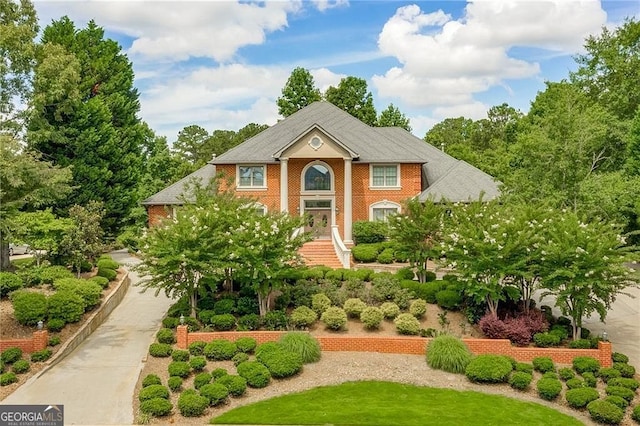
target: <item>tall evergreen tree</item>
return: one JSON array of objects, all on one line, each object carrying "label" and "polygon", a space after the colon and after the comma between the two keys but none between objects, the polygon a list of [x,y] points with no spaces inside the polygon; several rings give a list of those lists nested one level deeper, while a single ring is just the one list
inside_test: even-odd
[{"label": "tall evergreen tree", "polygon": [[308,70],[301,67],[296,67],[292,72],[286,84],[282,90],[282,96],[277,99],[277,104],[279,108],[279,112],[283,117],[287,117],[292,114],[316,101],[321,100],[320,90],[316,88],[313,77]]},{"label": "tall evergreen tree", "polygon": [[368,90],[366,80],[359,78],[351,76],[342,79],[337,87],[330,86],[325,93],[326,100],[337,106],[370,126],[375,126],[377,123],[377,114],[373,102],[372,94]]},{"label": "tall evergreen tree", "polygon": [[27,132],[29,146],[40,151],[57,165],[72,166],[74,192],[56,207],[65,212],[72,204],[84,205],[91,201],[104,202],[105,213],[102,224],[109,235],[114,235],[130,221],[130,210],[139,202],[137,184],[142,166],[141,146],[146,133],[145,127],[137,117],[140,108],[137,91],[133,86],[134,76],[131,63],[115,41],[104,38],[104,30],[91,21],[85,29],[77,29],[69,17],[64,17],[45,28],[42,39],[45,51],[54,51],[56,55],[41,55],[35,70],[33,112]]}]

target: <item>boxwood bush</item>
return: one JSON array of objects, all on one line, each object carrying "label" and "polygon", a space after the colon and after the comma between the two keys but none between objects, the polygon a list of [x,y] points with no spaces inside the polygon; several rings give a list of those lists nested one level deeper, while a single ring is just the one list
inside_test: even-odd
[{"label": "boxwood bush", "polygon": [[248,361],[237,365],[237,374],[246,379],[248,386],[255,388],[264,388],[269,384],[271,377],[269,370],[261,363],[254,361]]},{"label": "boxwood bush", "polygon": [[109,280],[109,281],[113,281],[116,279],[117,275],[117,271],[113,269],[107,268],[98,268],[97,275],[98,276],[103,277]]},{"label": "boxwood bush", "polygon": [[172,346],[170,344],[156,343],[152,343],[149,348],[149,354],[154,357],[158,357],[160,358],[165,357],[169,357],[173,350]]},{"label": "boxwood bush", "polygon": [[381,251],[381,245],[377,243],[373,244],[359,244],[351,248],[352,255],[355,262],[364,263],[371,263],[376,261],[378,256]]},{"label": "boxwood bush", "polygon": [[310,326],[317,320],[318,316],[316,312],[310,308],[304,305],[296,308],[292,311],[290,317],[290,321],[293,326],[297,328],[306,328]]},{"label": "boxwood bush", "polygon": [[167,384],[169,389],[173,392],[177,392],[181,390],[182,389],[183,379],[179,377],[175,376],[172,376],[168,378]]},{"label": "boxwood bush", "polygon": [[191,367],[187,362],[181,361],[172,361],[168,366],[168,371],[170,376],[175,376],[185,378],[189,376],[191,372]]},{"label": "boxwood bush", "polygon": [[278,343],[283,350],[289,351],[300,355],[303,363],[313,363],[319,361],[322,353],[320,343],[315,337],[310,334],[302,332],[288,332],[280,337]]},{"label": "boxwood bush", "polygon": [[465,374],[470,381],[481,383],[492,383],[507,382],[509,376],[513,370],[513,366],[510,360],[503,356],[495,355],[479,355],[472,359],[466,367]]},{"label": "boxwood bush", "polygon": [[24,359],[20,359],[15,362],[12,366],[12,371],[17,374],[22,374],[28,372],[30,369],[30,364],[28,360]]},{"label": "boxwood bush", "polygon": [[528,363],[518,362],[517,362],[515,367],[514,368],[515,371],[521,372],[525,372],[531,374],[533,373],[534,369],[533,365]]},{"label": "boxwood bush", "polygon": [[575,373],[572,369],[567,367],[563,367],[558,370],[558,375],[560,379],[566,382],[568,380],[575,378]]},{"label": "boxwood bush", "polygon": [[631,418],[638,423],[640,423],[640,405],[638,405],[634,407],[631,414]]},{"label": "boxwood bush", "polygon": [[551,401],[555,399],[561,393],[562,389],[562,384],[560,380],[553,378],[544,378],[539,379],[537,383],[537,391],[539,396],[543,399]]},{"label": "boxwood bush", "polygon": [[578,378],[574,378],[567,380],[566,383],[565,383],[568,389],[574,389],[578,388],[585,387],[584,381]]},{"label": "boxwood bush", "polygon": [[398,305],[396,303],[392,302],[385,302],[380,305],[380,309],[381,309],[385,319],[393,319],[397,317],[400,313],[400,309]]},{"label": "boxwood bush", "polygon": [[439,306],[444,309],[449,310],[458,310],[460,307],[463,301],[462,295],[456,290],[446,289],[440,291],[436,293],[436,301]]},{"label": "boxwood bush", "polygon": [[404,335],[420,335],[420,323],[416,317],[409,313],[402,313],[394,319],[394,323],[396,327],[397,333]]},{"label": "boxwood bush", "polygon": [[82,279],[72,278],[65,278],[54,281],[53,286],[58,291],[70,291],[79,295],[84,299],[85,305],[85,310],[89,310],[100,303],[102,292],[102,287],[98,284],[94,282]]},{"label": "boxwood bush", "polygon": [[236,366],[243,362],[248,361],[250,358],[248,354],[243,352],[238,352],[233,356],[232,361],[234,364]]},{"label": "boxwood bush", "polygon": [[190,357],[190,354],[188,350],[174,350],[171,355],[173,361],[189,361]]},{"label": "boxwood bush", "polygon": [[206,359],[202,356],[196,356],[188,360],[189,364],[193,371],[203,371],[207,364],[207,363]]},{"label": "boxwood bush", "polygon": [[62,290],[56,292],[47,298],[48,316],[51,319],[59,319],[63,320],[67,323],[73,323],[81,320],[86,308],[85,301],[80,295],[68,290]]},{"label": "boxwood bush", "polygon": [[141,402],[140,406],[140,410],[142,413],[151,415],[157,417],[162,417],[170,414],[173,408],[173,404],[167,399],[163,398],[153,398],[148,400]]},{"label": "boxwood bush", "polygon": [[139,401],[143,401],[155,398],[161,398],[168,399],[170,394],[169,389],[161,384],[153,384],[142,388],[139,393],[138,396]]},{"label": "boxwood bush", "polygon": [[426,351],[426,356],[427,364],[432,368],[458,374],[463,374],[472,358],[471,352],[463,341],[451,335],[443,334],[433,339],[427,344]]},{"label": "boxwood bush", "polygon": [[516,371],[511,374],[508,382],[512,388],[519,390],[524,390],[528,388],[531,382],[533,377],[531,373],[524,372],[520,371]]},{"label": "boxwood bush", "polygon": [[600,364],[598,360],[592,357],[587,357],[584,356],[580,357],[575,357],[572,362],[573,367],[576,372],[580,374],[587,372],[591,372],[595,374],[600,370]]},{"label": "boxwood bush", "polygon": [[596,400],[591,402],[587,405],[587,409],[592,419],[598,423],[611,424],[615,425],[620,423],[624,416],[624,410],[617,406],[609,402],[602,400]]},{"label": "boxwood bush", "polygon": [[188,348],[189,352],[191,355],[198,356],[203,354],[204,347],[205,347],[207,343],[203,341],[196,341],[189,344]]},{"label": "boxwood bush", "polygon": [[209,406],[216,406],[224,402],[227,398],[229,394],[229,390],[223,384],[217,383],[210,383],[203,386],[199,389],[200,395],[206,397],[209,401]]},{"label": "boxwood bush", "polygon": [[353,223],[353,235],[355,244],[359,245],[384,242],[389,232],[389,226],[387,222],[381,221],[357,221]]},{"label": "boxwood bush", "polygon": [[615,363],[625,363],[625,364],[629,362],[629,358],[627,355],[617,352],[613,352],[612,355],[612,361]]},{"label": "boxwood bush", "polygon": [[39,271],[39,283],[51,285],[56,279],[65,278],[73,278],[74,274],[65,267],[60,265],[56,265],[52,266],[48,266],[43,268]]},{"label": "boxwood bush", "polygon": [[218,361],[225,360],[231,360],[238,351],[236,345],[228,340],[224,339],[216,339],[208,343],[204,348],[203,353],[206,358],[210,360]]},{"label": "boxwood bush", "polygon": [[240,352],[249,353],[247,354],[253,353],[257,345],[257,342],[255,338],[249,337],[241,337],[241,338],[236,339],[235,344],[237,348]]},{"label": "boxwood bush", "polygon": [[236,375],[225,375],[217,380],[216,382],[223,385],[228,389],[230,394],[235,397],[241,396],[246,392],[247,384],[246,379],[240,376]]},{"label": "boxwood bush", "polygon": [[263,322],[263,327],[267,330],[271,331],[284,330],[286,329],[288,324],[288,320],[287,316],[285,312],[280,310],[274,310],[266,313],[262,320]]},{"label": "boxwood bush", "polygon": [[212,381],[212,377],[210,373],[205,372],[201,372],[194,377],[193,385],[195,389],[199,389],[203,386],[211,382]]},{"label": "boxwood bush", "polygon": [[614,395],[619,396],[629,401],[633,400],[635,396],[635,392],[628,388],[621,386],[607,386],[605,389],[605,393],[608,395]]},{"label": "boxwood bush", "polygon": [[156,334],[156,339],[157,339],[159,343],[169,344],[173,344],[177,341],[176,340],[173,330],[168,328],[161,328]]},{"label": "boxwood bush", "polygon": [[409,313],[418,319],[423,318],[426,313],[427,309],[427,304],[425,300],[421,299],[417,299],[412,302],[411,303],[409,307]]},{"label": "boxwood bush", "polygon": [[311,298],[311,306],[314,311],[319,315],[320,315],[331,306],[331,300],[326,294],[322,293],[316,293]]},{"label": "boxwood bush", "polygon": [[622,373],[618,370],[612,367],[603,367],[598,371],[598,375],[606,384],[611,379],[616,378],[620,378]]},{"label": "boxwood bush", "polygon": [[384,315],[381,309],[378,307],[369,306],[362,311],[360,315],[360,320],[363,324],[366,329],[371,330],[378,329],[380,325],[384,318]]},{"label": "boxwood bush", "polygon": [[46,325],[48,330],[52,332],[56,332],[60,331],[65,327],[66,323],[65,321],[57,318],[53,318],[53,319],[48,320]]},{"label": "boxwood bush", "polygon": [[31,326],[36,325],[40,319],[44,321],[47,317],[47,299],[45,295],[41,293],[25,290],[19,290],[13,292],[10,297],[13,307],[15,317],[19,324]]},{"label": "boxwood bush", "polygon": [[537,347],[549,347],[558,346],[561,342],[561,337],[557,334],[552,333],[548,332],[544,332],[542,333],[537,333],[533,335],[533,339],[534,343]]},{"label": "boxwood bush", "polygon": [[13,273],[1,271],[0,274],[0,298],[8,296],[10,293],[23,287],[23,280],[17,275]]},{"label": "boxwood bush", "polygon": [[161,380],[159,376],[155,374],[148,374],[143,378],[142,385],[143,388],[146,387],[153,385],[161,385]]},{"label": "boxwood bush", "polygon": [[236,318],[231,314],[221,314],[219,315],[213,315],[211,318],[211,323],[216,331],[228,331],[233,330],[236,326]]},{"label": "boxwood bush", "polygon": [[613,364],[613,368],[617,370],[621,373],[621,377],[626,378],[632,378],[636,375],[636,370],[634,366],[624,363],[616,362]]},{"label": "boxwood bush", "polygon": [[259,358],[260,362],[266,366],[273,378],[284,378],[293,376],[297,374],[302,370],[303,364],[302,356],[298,353],[291,352],[281,348],[276,349],[278,350],[269,351],[261,353]]},{"label": "boxwood bush", "polygon": [[104,268],[108,269],[117,270],[120,266],[118,262],[110,258],[109,258],[104,257],[99,259],[96,265],[99,268]]},{"label": "boxwood bush", "polygon": [[619,396],[613,395],[609,395],[604,398],[604,400],[613,404],[619,407],[624,410],[629,406],[630,402]]},{"label": "boxwood bush", "polygon": [[0,374],[0,386],[7,386],[14,383],[18,382],[18,378],[15,373],[11,372],[5,372],[7,373]]},{"label": "boxwood bush", "polygon": [[555,365],[553,361],[550,357],[537,357],[532,360],[532,364],[535,370],[539,372],[544,373],[550,371],[555,371]]},{"label": "boxwood bush", "polygon": [[582,374],[582,377],[584,381],[585,386],[595,388],[597,385],[597,379],[594,373],[590,372],[586,372]]},{"label": "boxwood bush", "polygon": [[346,329],[347,322],[348,320],[346,312],[341,308],[333,306],[328,308],[322,313],[321,317],[321,321],[325,324],[327,329],[337,331]]},{"label": "boxwood bush", "polygon": [[88,281],[95,283],[101,287],[103,289],[107,288],[110,282],[107,278],[99,276],[95,276],[90,278],[89,277]]},{"label": "boxwood bush", "polygon": [[344,303],[343,308],[349,318],[359,318],[361,313],[368,305],[359,298],[348,298]]},{"label": "boxwood bush", "polygon": [[177,405],[181,414],[186,417],[197,417],[202,416],[209,405],[209,399],[198,394],[196,390],[192,389],[187,389],[180,394]]},{"label": "boxwood bush", "polygon": [[599,394],[596,389],[587,387],[571,389],[565,393],[565,397],[568,404],[570,406],[577,409],[585,407],[591,402],[599,398]]},{"label": "boxwood bush", "polygon": [[618,378],[613,378],[609,380],[607,384],[610,386],[620,386],[628,388],[634,391],[636,391],[640,386],[640,382],[637,380],[631,378],[627,378],[622,377]]},{"label": "boxwood bush", "polygon": [[23,352],[21,348],[17,347],[11,347],[6,349],[0,353],[0,360],[5,364],[12,364],[22,358]]},{"label": "boxwood bush", "polygon": [[257,314],[251,313],[242,316],[238,318],[237,323],[237,328],[239,331],[243,331],[258,330],[261,326],[261,317]]},{"label": "boxwood bush", "polygon": [[43,362],[50,358],[52,356],[52,352],[50,349],[46,348],[38,351],[32,352],[30,358],[32,362]]}]

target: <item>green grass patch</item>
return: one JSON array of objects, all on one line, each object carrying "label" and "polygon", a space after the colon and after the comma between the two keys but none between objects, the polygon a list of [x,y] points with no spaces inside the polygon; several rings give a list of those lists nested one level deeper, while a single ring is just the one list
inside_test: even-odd
[{"label": "green grass patch", "polygon": [[574,418],[542,405],[499,396],[470,391],[458,391],[376,381],[347,382],[341,385],[320,387],[299,393],[287,395],[237,408],[212,419],[212,424],[329,424],[374,425],[388,424],[399,425],[440,425],[444,424],[487,425],[578,425],[583,424]]}]

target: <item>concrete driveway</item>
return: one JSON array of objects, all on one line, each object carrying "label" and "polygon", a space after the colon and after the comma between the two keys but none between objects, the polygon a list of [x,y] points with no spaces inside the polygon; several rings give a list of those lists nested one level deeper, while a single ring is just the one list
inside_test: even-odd
[{"label": "concrete driveway", "polygon": [[[105,425],[109,424],[128,425],[133,424],[132,400],[137,380],[150,344],[155,340],[155,333],[160,327],[162,318],[173,301],[165,297],[162,292],[157,298],[152,290],[142,294],[136,284],[141,280],[135,272],[130,272],[131,286],[119,306],[110,314],[109,318],[67,357],[39,376],[34,376],[3,401],[2,404],[29,404],[64,405],[65,425]],[[113,258],[124,265],[137,263],[137,259],[130,257],[124,250],[111,253]]]}]

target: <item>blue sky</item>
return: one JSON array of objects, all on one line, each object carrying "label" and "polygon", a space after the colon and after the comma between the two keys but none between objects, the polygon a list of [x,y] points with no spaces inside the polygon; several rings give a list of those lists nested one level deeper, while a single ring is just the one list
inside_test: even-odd
[{"label": "blue sky", "polygon": [[120,43],[133,64],[141,102],[140,117],[171,143],[184,126],[197,124],[211,132],[218,129],[237,130],[249,123],[274,125],[279,118],[276,101],[293,69],[298,66],[308,69],[321,90],[337,85],[342,77],[355,76],[366,80],[379,113],[392,103],[409,118],[415,135],[422,138],[430,127],[448,117],[484,118],[490,106],[506,103],[525,112],[546,81],[560,81],[576,68],[572,57],[580,51],[588,34],[598,34],[603,26],[614,27],[628,17],[640,17],[640,1],[515,0],[495,1],[358,1],[334,0],[261,2],[205,1],[59,1],[35,0],[42,27],[66,14],[81,28],[91,19],[106,30],[106,35]]}]

